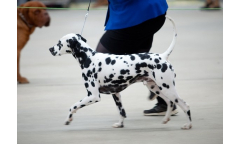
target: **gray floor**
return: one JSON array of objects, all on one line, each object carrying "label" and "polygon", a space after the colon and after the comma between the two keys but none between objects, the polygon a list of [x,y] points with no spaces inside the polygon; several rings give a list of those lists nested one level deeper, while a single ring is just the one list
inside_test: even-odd
[{"label": "gray floor", "polygon": [[[80,33],[86,11],[82,10],[49,10],[51,18],[51,24],[49,28],[36,29],[27,45],[22,52],[21,63],[21,74],[29,79],[30,84],[22,85],[17,83],[17,140],[18,144],[64,144],[68,143],[107,144],[119,143],[144,144],[166,143],[187,144],[218,144],[223,143],[223,11],[177,10],[169,10],[167,14],[175,20],[178,31],[178,39],[174,50],[170,57],[170,60],[177,74],[176,85],[179,95],[190,105],[192,114],[193,126],[192,130],[181,130],[180,127],[186,122],[186,118],[182,110],[178,108],[179,112],[177,116],[171,117],[171,121],[165,125],[160,123],[163,117],[159,116],[143,116],[143,110],[152,108],[157,101],[147,101],[148,90],[142,83],[138,83],[131,86],[122,92],[123,104],[126,110],[127,116],[125,120],[125,128],[119,129],[115,129],[110,126],[118,120],[118,114],[117,109],[111,95],[102,95],[102,101],[79,110],[74,116],[73,122],[68,126],[63,125],[69,109],[71,105],[83,98],[87,95],[81,77],[81,69],[75,59],[70,55],[66,55],[59,57],[53,57],[47,49],[57,43],[61,37],[69,33]],[[103,9],[95,10],[91,9],[82,35],[88,40],[88,44],[94,49],[104,31],[104,25],[106,10],[104,6]],[[160,53],[164,52],[168,47],[172,39],[172,24],[167,20],[162,29],[155,35],[153,45],[151,52]],[[171,4],[169,8],[199,8],[203,3],[185,4]]]}]

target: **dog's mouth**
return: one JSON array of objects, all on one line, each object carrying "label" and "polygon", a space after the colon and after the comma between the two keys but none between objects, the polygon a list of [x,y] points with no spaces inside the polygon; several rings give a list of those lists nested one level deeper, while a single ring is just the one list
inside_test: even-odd
[{"label": "dog's mouth", "polygon": [[56,53],[53,47],[51,48],[49,48],[49,50],[53,56],[56,56],[57,52]]}]

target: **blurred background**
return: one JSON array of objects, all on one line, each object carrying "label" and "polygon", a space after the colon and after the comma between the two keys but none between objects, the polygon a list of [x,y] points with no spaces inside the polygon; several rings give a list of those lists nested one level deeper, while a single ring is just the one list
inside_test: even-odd
[{"label": "blurred background", "polygon": [[[48,7],[56,7],[63,8],[74,7],[78,7],[85,4],[89,2],[89,0],[36,0],[42,2]],[[166,1],[170,4],[176,2],[183,3],[181,4],[188,3],[192,3],[196,5],[198,3],[202,3],[202,5],[203,7],[206,0],[168,0]],[[93,7],[107,6],[107,0],[91,0],[93,4],[94,3]],[[21,4],[32,0],[17,0],[18,7]],[[221,7],[222,5],[223,0],[219,0],[220,4]]]}]

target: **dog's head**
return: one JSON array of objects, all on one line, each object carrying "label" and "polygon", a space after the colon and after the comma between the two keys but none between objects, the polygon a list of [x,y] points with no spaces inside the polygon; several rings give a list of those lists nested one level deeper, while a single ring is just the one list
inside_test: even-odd
[{"label": "dog's head", "polygon": [[[41,28],[43,26],[49,26],[50,24],[50,17],[46,9],[38,8],[18,8],[18,11],[21,12],[26,19],[29,24],[35,27],[39,27]],[[20,7],[46,7],[42,2],[36,1],[30,1],[20,5]]]},{"label": "dog's head", "polygon": [[61,55],[69,53],[69,54],[73,54],[74,56],[81,51],[81,48],[85,47],[89,47],[86,43],[86,39],[84,39],[81,35],[77,34],[69,33],[71,34],[68,34],[64,36],[59,40],[57,44],[50,48],[49,50],[53,56],[61,56]]}]

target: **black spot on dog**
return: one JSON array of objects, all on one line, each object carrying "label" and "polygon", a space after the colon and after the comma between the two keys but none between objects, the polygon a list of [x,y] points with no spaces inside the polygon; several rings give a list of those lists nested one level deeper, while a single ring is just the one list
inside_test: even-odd
[{"label": "black spot on dog", "polygon": [[171,64],[170,63],[169,68],[172,70],[170,71],[174,71]]},{"label": "black spot on dog", "polygon": [[160,90],[162,90],[162,87],[159,87]]},{"label": "black spot on dog", "polygon": [[109,82],[113,80],[110,78],[108,79],[105,75],[105,78],[104,83],[108,83]]},{"label": "black spot on dog", "polygon": [[87,80],[88,82],[88,78],[83,72],[82,76],[86,82]]},{"label": "black spot on dog", "polygon": [[144,70],[144,72],[143,76],[149,76],[147,71]]},{"label": "black spot on dog", "polygon": [[95,73],[94,76],[95,79],[99,78],[98,77],[98,73]]},{"label": "black spot on dog", "polygon": [[102,68],[100,68],[99,67],[98,72],[101,72]]},{"label": "black spot on dog", "polygon": [[164,87],[166,88],[169,89],[169,85],[168,85],[164,83],[162,84],[163,86]]},{"label": "black spot on dog", "polygon": [[131,55],[130,59],[133,61],[135,60],[135,56]]},{"label": "black spot on dog", "polygon": [[142,75],[138,74],[128,82],[132,83],[131,84],[136,82],[136,80]]},{"label": "black spot on dog", "polygon": [[169,106],[173,107],[173,102],[171,100],[170,103],[171,105]]},{"label": "black spot on dog", "polygon": [[127,76],[126,81],[127,81],[133,78],[133,76]]},{"label": "black spot on dog", "polygon": [[151,88],[152,89],[156,86],[152,85]]},{"label": "black spot on dog", "polygon": [[167,64],[163,63],[165,64],[162,64],[162,68],[161,71],[164,72],[167,70]]},{"label": "black spot on dog", "polygon": [[127,81],[123,79],[119,79],[121,80],[113,80],[112,83],[115,84],[120,84],[128,82]]},{"label": "black spot on dog", "polygon": [[84,63],[84,68],[88,68],[90,66],[91,62],[92,62],[90,58],[87,58]]},{"label": "black spot on dog", "polygon": [[125,77],[123,76],[119,76],[118,79],[123,79]]},{"label": "black spot on dog", "polygon": [[126,70],[122,69],[120,72],[120,74],[125,75],[123,74],[129,73],[129,70],[127,68]]},{"label": "black spot on dog", "polygon": [[157,92],[155,93],[159,95],[160,94],[159,91],[155,91]]},{"label": "black spot on dog", "polygon": [[85,106],[85,105],[84,104],[79,107],[82,108]]},{"label": "black spot on dog", "polygon": [[89,87],[88,83],[85,83],[85,87],[88,88]]},{"label": "black spot on dog", "polygon": [[93,82],[91,82],[91,84],[94,88],[95,87],[95,83]]},{"label": "black spot on dog", "polygon": [[175,102],[178,103],[178,99],[175,99]]},{"label": "black spot on dog", "polygon": [[157,59],[153,60],[157,63],[159,63],[159,60]]},{"label": "black spot on dog", "polygon": [[103,63],[99,62],[98,66],[101,66],[102,64]]},{"label": "black spot on dog", "polygon": [[111,60],[111,58],[109,57],[105,59],[107,65],[110,64]]},{"label": "black spot on dog", "polygon": [[148,68],[153,70],[154,69],[153,65],[148,64]]},{"label": "black spot on dog", "polygon": [[137,54],[140,58],[142,60],[151,58],[149,57],[151,56],[147,53],[143,53],[145,54]]},{"label": "black spot on dog", "polygon": [[87,90],[88,94],[88,96],[91,96],[93,94],[91,92]]},{"label": "black spot on dog", "polygon": [[62,45],[60,39],[57,45],[59,48],[59,50],[62,48],[63,44]]},{"label": "black spot on dog", "polygon": [[175,87],[175,81],[173,79],[173,84]]},{"label": "black spot on dog", "polygon": [[124,109],[122,109],[120,113],[125,119],[126,117],[126,113]]},{"label": "black spot on dog", "polygon": [[155,79],[155,72],[153,70],[152,74]]},{"label": "black spot on dog", "polygon": [[112,60],[111,63],[113,66],[116,62],[116,60]]},{"label": "black spot on dog", "polygon": [[78,106],[74,106],[74,109],[78,108],[76,107]]},{"label": "black spot on dog", "polygon": [[188,110],[187,113],[189,117],[189,118],[191,122],[191,117],[190,110]]},{"label": "black spot on dog", "polygon": [[161,69],[161,65],[159,64],[157,64],[157,69]]},{"label": "black spot on dog", "polygon": [[148,66],[147,63],[143,62],[144,63],[137,63],[135,69],[136,69],[136,73],[141,73],[141,70],[140,69]]},{"label": "black spot on dog", "polygon": [[112,78],[115,76],[112,74],[110,74],[109,77]]},{"label": "black spot on dog", "polygon": [[70,119],[72,116],[72,114],[70,114],[69,117]]},{"label": "black spot on dog", "polygon": [[71,51],[70,50],[66,50],[67,53],[71,53]]},{"label": "black spot on dog", "polygon": [[91,77],[92,74],[91,70],[88,70],[87,75],[87,77]]}]

